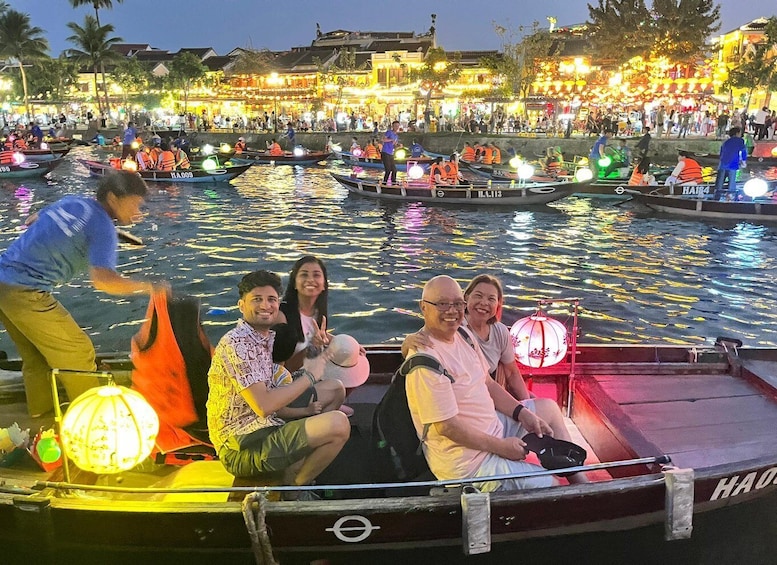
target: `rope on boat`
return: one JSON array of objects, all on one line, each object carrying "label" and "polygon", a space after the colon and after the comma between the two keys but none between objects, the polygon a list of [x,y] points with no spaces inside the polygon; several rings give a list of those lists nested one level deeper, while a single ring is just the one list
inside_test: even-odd
[{"label": "rope on boat", "polygon": [[274,558],[265,519],[266,513],[266,497],[264,493],[258,492],[253,492],[246,495],[242,502],[242,512],[243,516],[251,542],[255,560],[257,565],[278,565]]}]

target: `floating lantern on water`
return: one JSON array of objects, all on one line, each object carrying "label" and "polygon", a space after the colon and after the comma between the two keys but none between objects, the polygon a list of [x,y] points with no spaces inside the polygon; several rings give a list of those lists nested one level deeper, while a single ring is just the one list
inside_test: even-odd
[{"label": "floating lantern on water", "polygon": [[533,166],[528,163],[522,163],[518,168],[518,175],[521,180],[526,180],[530,178],[534,175],[535,169]]},{"label": "floating lantern on water", "polygon": [[293,150],[294,157],[295,156],[300,157],[304,155],[305,154],[305,150],[304,148],[300,146],[296,146]]},{"label": "floating lantern on water", "polygon": [[47,150],[49,149],[49,145],[45,142],[41,142],[40,144],[40,148],[43,150]]},{"label": "floating lantern on water", "polygon": [[207,171],[211,171],[215,170],[218,166],[218,164],[216,160],[212,158],[208,158],[202,162],[202,168]]},{"label": "floating lantern on water", "polygon": [[214,148],[213,146],[209,144],[205,144],[202,148],[202,153],[206,155],[211,155],[213,152]]},{"label": "floating lantern on water", "polygon": [[401,160],[406,158],[407,156],[407,152],[404,148],[400,148],[395,151],[395,156],[396,158]]},{"label": "floating lantern on water", "polygon": [[521,158],[517,156],[513,157],[509,160],[509,165],[513,168],[518,169],[518,168],[522,163],[523,162]]},{"label": "floating lantern on water", "polygon": [[67,457],[83,470],[98,473],[116,473],[131,469],[144,460],[151,453],[159,428],[159,420],[154,410],[139,393],[125,387],[114,385],[107,385],[88,390],[73,401],[63,417],[60,437]]},{"label": "floating lantern on water", "polygon": [[517,360],[524,365],[535,368],[555,365],[563,359],[567,351],[567,331],[565,326],[560,322],[548,316],[539,308],[535,314],[518,320],[511,328],[510,333],[512,339]]},{"label": "floating lantern on water", "polygon": [[765,195],[768,190],[768,186],[766,182],[762,179],[758,178],[753,178],[745,182],[743,189],[746,195],[752,198],[757,198]]},{"label": "floating lantern on water", "polygon": [[423,177],[424,171],[423,167],[416,163],[412,163],[408,168],[407,175],[413,180],[417,180]]},{"label": "floating lantern on water", "polygon": [[577,170],[574,175],[576,182],[585,182],[590,180],[594,177],[592,171],[588,168],[582,167]]},{"label": "floating lantern on water", "polygon": [[26,159],[25,155],[23,153],[19,152],[14,152],[12,156],[14,165],[21,165]]}]

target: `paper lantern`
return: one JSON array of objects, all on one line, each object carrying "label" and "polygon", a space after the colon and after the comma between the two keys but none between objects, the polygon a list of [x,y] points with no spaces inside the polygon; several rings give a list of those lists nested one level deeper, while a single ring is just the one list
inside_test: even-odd
[{"label": "paper lantern", "polygon": [[216,160],[212,158],[207,158],[209,159],[205,159],[202,163],[202,168],[207,171],[211,171],[215,170],[218,166],[217,162]]},{"label": "paper lantern", "polygon": [[522,163],[518,168],[518,175],[520,179],[525,180],[531,178],[534,174],[535,170],[533,166],[527,163]]},{"label": "paper lantern", "polygon": [[159,427],[159,421],[156,413],[141,394],[125,387],[113,385],[108,385],[88,390],[73,401],[63,417],[60,437],[67,457],[83,470],[95,473],[116,473],[133,468],[151,454]]},{"label": "paper lantern", "polygon": [[20,152],[14,152],[12,156],[13,161],[15,165],[20,165],[24,162],[25,162],[26,158],[24,154]]},{"label": "paper lantern", "polygon": [[221,143],[219,149],[220,152],[225,153],[230,152],[232,148],[231,147],[228,143]]},{"label": "paper lantern", "polygon": [[408,168],[408,175],[411,179],[416,180],[420,179],[424,175],[424,171],[423,167],[415,163]]},{"label": "paper lantern", "polygon": [[517,360],[523,365],[535,368],[545,367],[555,365],[563,359],[567,351],[567,334],[566,327],[560,322],[545,315],[541,310],[534,315],[520,319],[512,327],[510,331]]},{"label": "paper lantern", "polygon": [[587,168],[579,168],[575,173],[574,177],[577,182],[584,182],[592,179],[593,175],[592,171]]},{"label": "paper lantern", "polygon": [[294,156],[301,157],[305,154],[305,150],[303,147],[299,146],[295,146],[293,150],[293,152]]},{"label": "paper lantern", "polygon": [[744,193],[748,196],[752,198],[757,198],[765,195],[768,190],[768,186],[766,182],[762,179],[758,178],[753,178],[744,183],[743,187]]},{"label": "paper lantern", "polygon": [[137,171],[137,163],[133,160],[128,158],[128,159],[123,160],[121,165],[121,169],[127,171],[133,171],[131,172]]},{"label": "paper lantern", "polygon": [[523,162],[520,157],[517,156],[513,157],[509,160],[509,165],[513,168],[517,169],[522,163]]}]

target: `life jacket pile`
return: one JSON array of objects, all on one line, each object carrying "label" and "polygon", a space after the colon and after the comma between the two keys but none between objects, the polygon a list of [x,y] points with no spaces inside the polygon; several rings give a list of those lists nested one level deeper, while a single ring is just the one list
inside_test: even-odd
[{"label": "life jacket pile", "polygon": [[11,165],[15,164],[14,159],[14,152],[10,150],[4,150],[0,152],[0,165]]},{"label": "life jacket pile", "polygon": [[684,166],[678,176],[678,184],[682,184],[691,182],[695,182],[698,184],[703,182],[703,178],[702,169],[699,163],[690,157],[686,157]]}]

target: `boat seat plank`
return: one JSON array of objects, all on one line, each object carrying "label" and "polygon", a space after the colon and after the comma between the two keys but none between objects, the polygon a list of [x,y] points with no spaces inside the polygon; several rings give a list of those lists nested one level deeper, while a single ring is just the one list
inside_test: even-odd
[{"label": "boat seat plank", "polygon": [[719,374],[701,374],[697,375],[688,375],[670,376],[666,375],[604,376],[597,375],[597,380],[608,395],[619,404],[626,404],[634,402],[660,402],[670,400],[694,400],[704,398],[743,396],[751,395],[756,393],[755,389],[745,381],[729,375]]},{"label": "boat seat plank", "polygon": [[715,465],[732,464],[774,453],[777,449],[776,444],[772,442],[753,441],[725,446],[700,448],[686,451],[668,452],[674,465],[681,468],[702,468]]},{"label": "boat seat plank", "polygon": [[724,425],[709,425],[690,427],[681,426],[659,430],[645,431],[645,436],[654,443],[663,448],[667,452],[675,452],[724,446],[734,449],[739,449],[746,443],[757,445],[759,451],[765,448],[772,452],[777,453],[777,437],[772,432],[777,426],[777,417],[768,419],[746,422],[737,422]]},{"label": "boat seat plank", "polygon": [[740,397],[703,399],[695,401],[687,401],[656,403],[632,404],[622,406],[624,413],[630,417],[637,427],[644,430],[673,429],[704,425],[713,425],[717,426],[762,420],[773,420],[777,418],[777,404],[767,398],[753,395]]}]

